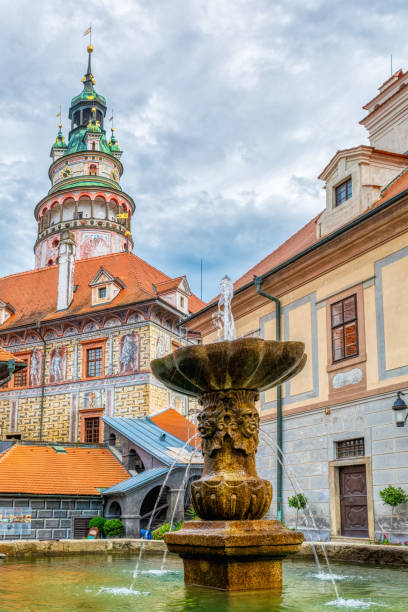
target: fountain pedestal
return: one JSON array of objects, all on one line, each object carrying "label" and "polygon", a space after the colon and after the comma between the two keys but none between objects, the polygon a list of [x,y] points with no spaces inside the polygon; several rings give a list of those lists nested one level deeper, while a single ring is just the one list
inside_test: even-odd
[{"label": "fountain pedestal", "polygon": [[228,591],[271,589],[280,589],[282,585],[282,558],[297,552],[304,538],[302,533],[286,530],[279,521],[258,520],[250,521],[246,520],[232,521],[193,521],[185,523],[182,530],[167,534],[166,541],[169,551],[179,554],[184,563],[184,580],[187,585],[203,586]]},{"label": "fountain pedestal", "polygon": [[166,534],[165,539],[170,551],[178,553],[184,561],[185,583],[231,591],[280,588],[282,584],[282,558],[298,551],[304,538],[302,533],[287,530],[280,522],[262,520],[272,501],[272,485],[257,474],[255,456],[258,447],[259,415],[255,405],[260,391],[283,382],[302,369],[306,360],[303,343],[266,341],[254,338],[246,338],[235,341],[182,348],[165,357],[151,362],[153,374],[171,389],[198,397],[201,410],[197,417],[204,463],[202,478],[192,483],[190,488],[193,507],[201,520],[186,523],[181,531]]}]

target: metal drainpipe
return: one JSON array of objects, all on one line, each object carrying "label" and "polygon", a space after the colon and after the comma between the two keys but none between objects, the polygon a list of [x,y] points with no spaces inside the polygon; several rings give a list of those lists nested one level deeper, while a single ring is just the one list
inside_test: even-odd
[{"label": "metal drainpipe", "polygon": [[[277,453],[277,519],[282,522],[283,516],[282,491],[282,484],[283,474],[282,469],[283,457],[281,453],[283,442],[283,437],[282,402],[282,386],[278,384],[277,389],[277,446],[278,444]],[[262,290],[263,277],[254,277],[254,283],[259,294],[274,302],[275,304],[276,340],[281,341],[281,304],[279,299],[269,294]]]},{"label": "metal drainpipe", "polygon": [[43,431],[43,415],[44,409],[45,387],[45,379],[46,357],[46,341],[43,336],[41,332],[41,323],[39,320],[37,323],[37,331],[43,343],[43,348],[42,371],[41,392],[40,415],[40,441],[42,441]]}]

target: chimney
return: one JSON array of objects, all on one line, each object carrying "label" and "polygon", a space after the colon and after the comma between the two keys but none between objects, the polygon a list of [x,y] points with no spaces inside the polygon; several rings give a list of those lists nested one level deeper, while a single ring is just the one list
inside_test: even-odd
[{"label": "chimney", "polygon": [[57,311],[68,309],[73,299],[75,253],[76,248],[74,234],[69,230],[63,230],[61,233],[61,237],[58,250],[59,259],[58,260],[58,286],[57,307]]}]

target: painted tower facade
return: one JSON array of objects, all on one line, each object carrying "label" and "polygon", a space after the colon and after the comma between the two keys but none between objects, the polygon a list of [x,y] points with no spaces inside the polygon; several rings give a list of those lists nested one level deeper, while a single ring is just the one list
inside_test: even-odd
[{"label": "painted tower facade", "polygon": [[83,79],[83,91],[72,99],[69,111],[71,126],[67,144],[64,138],[61,124],[50,154],[52,161],[49,171],[51,187],[48,193],[37,205],[34,212],[38,227],[38,236],[34,247],[36,268],[54,265],[58,262],[58,251],[62,230],[72,231],[76,246],[76,259],[84,259],[126,251],[133,246],[131,235],[131,218],[135,208],[132,198],[121,190],[120,181],[123,169],[120,159],[122,155],[112,127],[109,142],[104,125],[107,110],[106,99],[96,91],[91,66],[93,47],[88,45],[88,67]]}]

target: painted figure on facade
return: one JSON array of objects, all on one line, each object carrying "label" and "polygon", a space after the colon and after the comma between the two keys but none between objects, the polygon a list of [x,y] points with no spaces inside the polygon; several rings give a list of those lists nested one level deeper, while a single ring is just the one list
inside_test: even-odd
[{"label": "painted figure on facade", "polygon": [[124,336],[121,340],[121,348],[119,360],[120,362],[120,373],[122,374],[131,373],[137,371],[138,367],[139,355],[139,340],[138,335],[134,332],[131,333]]},{"label": "painted figure on facade", "polygon": [[80,256],[85,259],[98,256],[105,255],[109,252],[107,241],[107,236],[103,234],[89,234],[88,236],[82,237],[80,251]]},{"label": "painted figure on facade", "polygon": [[157,339],[156,352],[156,358],[160,358],[164,356],[166,353],[165,340],[162,334],[159,334]]},{"label": "painted figure on facade", "polygon": [[42,357],[40,352],[37,348],[32,354],[30,364],[30,382],[31,386],[37,386],[40,384],[41,376],[41,369]]},{"label": "painted figure on facade", "polygon": [[99,389],[95,391],[91,391],[83,393],[83,408],[90,410],[100,409],[102,406],[102,393]]},{"label": "painted figure on facade", "polygon": [[66,346],[61,348],[56,348],[51,351],[50,358],[50,383],[62,382],[66,377]]}]

